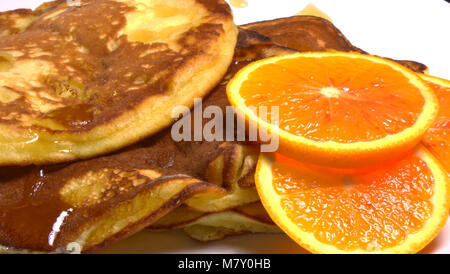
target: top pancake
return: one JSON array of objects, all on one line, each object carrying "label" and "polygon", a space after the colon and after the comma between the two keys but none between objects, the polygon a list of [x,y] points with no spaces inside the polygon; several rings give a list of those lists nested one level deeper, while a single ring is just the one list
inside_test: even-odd
[{"label": "top pancake", "polygon": [[191,107],[195,98],[204,96],[217,84],[225,73],[232,59],[237,33],[229,6],[222,0],[81,0],[81,6],[68,6],[65,1],[57,1],[46,4],[34,11],[22,10],[12,11],[0,14],[0,148],[0,165],[19,165],[53,163],[91,157],[120,148],[159,131],[174,121],[171,115],[172,108],[179,105]]}]

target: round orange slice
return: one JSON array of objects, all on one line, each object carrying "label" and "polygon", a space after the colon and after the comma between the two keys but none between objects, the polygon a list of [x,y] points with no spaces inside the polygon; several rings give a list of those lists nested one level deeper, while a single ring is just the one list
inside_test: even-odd
[{"label": "round orange slice", "polygon": [[[260,131],[265,131],[279,137],[279,152],[290,156],[300,161],[343,168],[370,166],[401,157],[418,144],[426,131],[433,123],[439,108],[438,101],[431,88],[413,72],[395,62],[372,56],[355,53],[331,52],[290,54],[266,59],[250,64],[237,73],[227,86],[227,95],[239,116],[244,117],[252,125],[256,125]],[[259,110],[263,107],[268,110],[268,117],[261,116]],[[278,108],[278,120],[274,114],[276,110],[274,106]]]},{"label": "round orange slice", "polygon": [[369,169],[353,170],[348,173],[340,170],[302,164],[279,154],[261,153],[255,177],[257,189],[265,208],[275,223],[300,245],[313,253],[416,253],[426,246],[439,232],[445,224],[450,206],[450,182],[444,169],[431,153],[423,147],[419,147],[416,151],[395,162]]},{"label": "round orange slice", "polygon": [[443,165],[450,174],[450,81],[426,75],[421,75],[422,79],[424,79],[435,92],[439,100],[440,107],[438,116],[431,128],[428,130],[423,139],[423,143]]}]

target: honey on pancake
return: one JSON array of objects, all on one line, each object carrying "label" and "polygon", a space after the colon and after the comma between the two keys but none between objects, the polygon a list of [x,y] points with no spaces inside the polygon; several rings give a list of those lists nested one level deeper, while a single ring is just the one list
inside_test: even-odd
[{"label": "honey on pancake", "polygon": [[245,0],[230,0],[229,2],[233,7],[238,8],[246,8],[248,6],[248,2]]},{"label": "honey on pancake", "polygon": [[84,126],[93,121],[94,115],[94,106],[89,104],[80,104],[76,105],[73,105],[58,109],[55,110],[45,115],[44,118],[49,118],[56,122],[61,124],[66,127],[71,127]]},{"label": "honey on pancake", "polygon": [[309,3],[303,10],[297,13],[297,15],[309,15],[313,16],[320,17],[329,21],[332,22],[331,18],[326,14],[316,7],[313,3]]}]

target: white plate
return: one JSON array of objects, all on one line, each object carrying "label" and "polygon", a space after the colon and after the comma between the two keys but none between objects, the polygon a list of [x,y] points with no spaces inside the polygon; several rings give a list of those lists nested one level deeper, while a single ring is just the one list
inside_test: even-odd
[{"label": "white plate", "polygon": [[[430,74],[448,79],[450,79],[450,36],[448,32],[450,25],[450,5],[443,0],[399,0],[395,1],[381,0],[314,0],[247,0],[249,6],[245,8],[233,8],[236,23],[240,24],[294,15],[311,2],[332,18],[333,22],[355,46],[359,47],[373,54],[392,58],[418,61],[427,65],[430,69]],[[105,253],[301,253],[305,252],[286,236],[281,234],[263,235],[246,235],[229,237],[223,240],[209,243],[201,243],[190,239],[182,233],[177,231],[155,233],[144,231],[107,249],[101,251]],[[422,253],[443,253],[450,254],[450,221],[437,237]],[[34,8],[44,1],[38,0],[17,0],[0,2],[0,11],[18,8]]]}]

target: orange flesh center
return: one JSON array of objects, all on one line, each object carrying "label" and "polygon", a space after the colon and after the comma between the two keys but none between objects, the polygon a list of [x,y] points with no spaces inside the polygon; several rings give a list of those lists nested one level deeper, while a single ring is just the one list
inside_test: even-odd
[{"label": "orange flesh center", "polygon": [[442,86],[429,82],[428,83],[435,92],[439,100],[440,110],[437,118],[432,127],[428,131],[424,137],[423,142],[428,149],[434,154],[447,170],[450,173],[450,87],[446,87]]},{"label": "orange flesh center", "polygon": [[431,200],[433,193],[434,179],[425,162],[413,154],[400,161],[374,169],[357,172],[346,173],[340,170],[314,167],[288,160],[283,156],[278,155],[272,167],[274,188],[281,197],[281,205],[292,222],[302,230],[314,234],[315,238],[320,241],[346,251],[356,250],[375,251],[395,246],[402,243],[408,235],[421,229],[426,220],[430,218],[432,210]]},{"label": "orange flesh center", "polygon": [[297,57],[263,65],[249,74],[248,78],[242,83],[240,94],[248,106],[259,108],[263,106],[270,110],[271,106],[279,106],[279,122],[280,128],[290,133],[317,141],[333,141],[343,143],[349,143],[376,140],[402,131],[415,123],[424,106],[424,99],[419,89],[411,84],[408,78],[398,71],[393,69],[387,65],[374,63],[368,60],[343,57],[324,57],[320,58],[306,57]]}]

